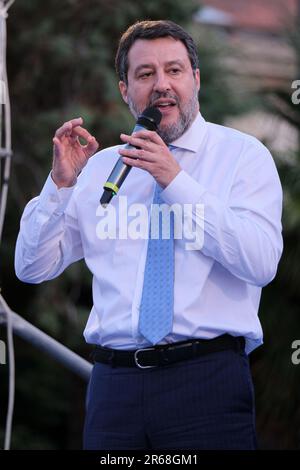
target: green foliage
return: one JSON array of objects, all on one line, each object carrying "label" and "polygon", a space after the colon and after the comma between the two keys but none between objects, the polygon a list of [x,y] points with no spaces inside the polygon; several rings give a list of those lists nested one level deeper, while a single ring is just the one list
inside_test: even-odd
[{"label": "green foliage", "polygon": [[[263,290],[262,301],[260,310],[262,323],[265,334],[265,347],[258,352],[253,364],[254,375],[256,384],[258,419],[258,428],[263,439],[262,444],[269,448],[286,449],[299,449],[300,409],[299,393],[300,381],[299,366],[292,365],[291,356],[293,352],[292,345],[293,341],[300,338],[299,317],[300,293],[299,287],[300,271],[299,263],[300,255],[300,148],[292,155],[277,155],[277,166],[284,191],[283,212],[283,228],[284,250],[275,281]],[[266,110],[286,120],[300,132],[300,105],[293,104],[291,96],[294,91],[291,87],[291,82],[287,82],[285,89],[276,89],[262,94],[261,100]],[[287,38],[295,51],[295,55],[299,61],[300,53],[300,26],[296,24],[295,29],[290,31]]]}]

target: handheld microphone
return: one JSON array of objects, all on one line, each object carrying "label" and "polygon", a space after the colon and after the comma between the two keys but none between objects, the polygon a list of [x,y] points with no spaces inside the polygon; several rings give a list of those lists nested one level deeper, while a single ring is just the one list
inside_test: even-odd
[{"label": "handheld microphone", "polygon": [[[132,167],[126,164],[122,161],[122,157],[120,157],[114,167],[103,187],[104,191],[102,195],[100,200],[100,204],[104,207],[111,201],[112,197],[116,195]],[[159,124],[161,120],[162,116],[161,112],[155,107],[147,107],[138,118],[135,126],[132,132],[136,132],[144,129],[156,131]],[[125,148],[138,148],[128,144],[126,144]]]}]

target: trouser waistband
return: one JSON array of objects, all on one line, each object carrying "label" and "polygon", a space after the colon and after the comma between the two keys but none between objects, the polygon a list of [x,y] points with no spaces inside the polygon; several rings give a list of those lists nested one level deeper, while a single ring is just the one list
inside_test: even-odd
[{"label": "trouser waistband", "polygon": [[244,351],[245,345],[245,340],[243,336],[235,337],[228,334],[225,334],[212,339],[193,339],[180,342],[176,342],[167,344],[127,351],[107,348],[100,346],[96,346],[93,355],[94,361],[109,364],[114,367],[120,366],[125,367],[151,368],[161,366],[211,353],[230,349],[238,351]]}]

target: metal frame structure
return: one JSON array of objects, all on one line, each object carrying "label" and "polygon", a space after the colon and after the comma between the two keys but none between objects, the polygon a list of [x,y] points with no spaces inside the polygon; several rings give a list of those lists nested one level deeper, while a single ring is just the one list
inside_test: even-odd
[{"label": "metal frame structure", "polygon": [[1,294],[0,295],[0,326],[6,324],[8,314],[12,320],[12,327],[14,334],[29,342],[37,348],[45,352],[64,366],[86,381],[88,382],[92,368],[92,364],[81,357],[38,328],[27,321],[9,308]]}]

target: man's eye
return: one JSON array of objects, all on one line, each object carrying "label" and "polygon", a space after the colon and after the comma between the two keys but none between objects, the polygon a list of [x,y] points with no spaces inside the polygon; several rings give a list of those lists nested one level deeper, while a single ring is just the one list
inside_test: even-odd
[{"label": "man's eye", "polygon": [[151,76],[152,74],[152,72],[144,72],[146,73],[142,73],[140,76],[140,78],[147,78]]},{"label": "man's eye", "polygon": [[180,71],[180,69],[175,68],[170,70],[171,74],[175,75],[179,73]]}]

